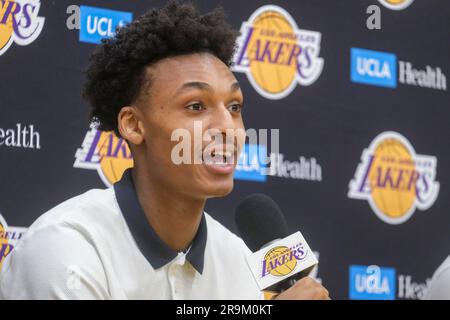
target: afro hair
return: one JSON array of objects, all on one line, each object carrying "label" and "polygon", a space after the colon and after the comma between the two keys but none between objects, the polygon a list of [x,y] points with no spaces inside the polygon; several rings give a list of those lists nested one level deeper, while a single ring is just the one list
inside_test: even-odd
[{"label": "afro hair", "polygon": [[235,47],[235,43],[238,32],[231,27],[225,20],[225,15],[222,8],[217,8],[211,12],[201,16],[191,3],[180,4],[175,1],[171,1],[163,8],[150,10],[129,24],[119,29],[114,37],[102,40],[89,59],[89,66],[86,72],[86,81],[82,95],[89,101],[92,108],[90,115],[91,122],[100,130],[107,131],[113,131],[120,137],[117,117],[122,107],[130,105],[136,101],[142,93],[143,87],[147,88],[151,84],[145,75],[146,68],[164,58],[186,54],[207,52],[215,56],[230,67]]}]

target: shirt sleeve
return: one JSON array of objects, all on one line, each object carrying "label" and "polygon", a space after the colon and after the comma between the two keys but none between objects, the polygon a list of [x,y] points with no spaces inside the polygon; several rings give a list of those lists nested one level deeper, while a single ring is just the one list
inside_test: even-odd
[{"label": "shirt sleeve", "polygon": [[0,276],[0,299],[110,299],[107,282],[102,263],[94,245],[84,233],[67,223],[62,223],[40,227],[35,230],[29,230],[5,260]]}]

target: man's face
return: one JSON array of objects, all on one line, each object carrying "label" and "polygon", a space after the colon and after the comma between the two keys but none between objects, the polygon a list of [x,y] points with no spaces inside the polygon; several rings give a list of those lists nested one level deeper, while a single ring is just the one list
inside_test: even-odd
[{"label": "man's face", "polygon": [[[146,72],[151,84],[139,105],[143,115],[143,125],[145,130],[143,146],[146,154],[146,160],[152,179],[162,187],[200,199],[228,194],[233,189],[233,173],[244,139],[243,134],[244,128],[241,112],[243,96],[236,79],[227,66],[213,55],[204,53],[179,56],[164,59],[150,67]],[[189,133],[189,141],[182,141],[179,135],[176,141],[171,141],[174,131]],[[174,157],[180,159],[180,156],[190,160],[190,164],[183,163],[179,164],[174,163]],[[179,150],[182,145],[190,145],[190,149]],[[238,136],[230,135],[230,128],[233,132],[240,131]],[[195,159],[202,163],[194,164]],[[173,150],[177,144],[179,149]],[[198,127],[194,131],[195,123]]]}]

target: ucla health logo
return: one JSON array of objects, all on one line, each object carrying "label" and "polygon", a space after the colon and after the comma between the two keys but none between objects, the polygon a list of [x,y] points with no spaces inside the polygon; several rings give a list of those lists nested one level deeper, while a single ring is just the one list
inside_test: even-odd
[{"label": "ucla health logo", "polygon": [[372,85],[395,88],[397,85],[397,58],[395,54],[356,48],[351,48],[351,80],[355,82]]},{"label": "ucla health logo", "polygon": [[41,4],[39,0],[2,0],[0,3],[0,56],[4,54],[10,47],[14,43],[21,46],[27,46],[37,39],[43,29],[45,18],[38,16]]},{"label": "ucla health logo", "polygon": [[267,153],[267,148],[265,145],[251,144],[245,144],[238,160],[234,176],[235,179],[242,180],[248,180],[258,182],[263,182],[267,181],[267,176],[282,178],[303,180],[310,181],[322,181],[322,170],[321,166],[314,157],[308,158],[301,156],[295,161],[290,161],[285,158],[284,154],[276,152]]},{"label": "ucla health logo", "polygon": [[321,33],[319,32],[299,29],[295,21],[289,13],[280,7],[273,5],[266,5],[256,10],[251,16],[248,21],[243,23],[240,30],[241,35],[237,40],[237,49],[233,58],[233,71],[245,73],[255,90],[264,97],[271,99],[281,99],[290,94],[297,85],[308,86],[315,82],[322,72],[324,60],[319,57],[321,40]]},{"label": "ucla health logo", "polygon": [[102,40],[100,39],[112,37],[115,35],[116,28],[119,28],[132,21],[133,17],[132,13],[86,6],[80,6],[80,29],[79,40],[83,42],[94,43],[98,44]]},{"label": "ucla health logo", "polygon": [[73,166],[77,168],[96,170],[106,186],[110,187],[121,178],[124,171],[133,166],[133,161],[131,153],[125,140],[116,136],[113,132],[106,132],[91,128],[86,135],[81,148],[76,151],[75,157],[76,159]]},{"label": "ucla health logo", "polygon": [[349,299],[368,300],[395,300],[396,292],[396,271],[392,268],[385,268],[374,265],[369,266],[351,265],[349,269]]},{"label": "ucla health logo", "polygon": [[248,180],[252,181],[265,182],[267,179],[267,170],[268,164],[267,153],[267,149],[265,145],[249,144],[245,144],[238,160],[234,174],[234,178],[240,180]]},{"label": "ucla health logo", "polygon": [[446,91],[447,87],[446,76],[440,67],[433,67],[427,64],[424,68],[418,69],[411,62],[399,60],[397,63],[397,56],[392,53],[376,51],[358,48],[351,48],[351,68],[350,73],[352,82],[391,88],[396,88],[398,83],[408,85],[438,90]]},{"label": "ucla health logo", "polygon": [[426,210],[433,205],[438,195],[440,186],[436,179],[437,158],[433,156],[416,154],[415,150],[408,140],[399,133],[389,131],[382,133],[375,138],[367,149],[362,152],[361,161],[356,170],[353,180],[349,182],[348,198],[368,201],[372,209],[381,220],[390,224],[398,224],[403,223],[409,219],[417,209]]}]

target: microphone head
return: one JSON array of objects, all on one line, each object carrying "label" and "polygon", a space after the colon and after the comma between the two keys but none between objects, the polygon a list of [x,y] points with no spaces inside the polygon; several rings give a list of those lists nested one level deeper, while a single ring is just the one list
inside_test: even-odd
[{"label": "microphone head", "polygon": [[284,216],[277,204],[267,195],[260,193],[248,195],[238,206],[235,211],[235,222],[240,235],[250,250],[254,252],[259,250],[268,243],[275,240],[284,238],[288,236],[288,227]]}]

